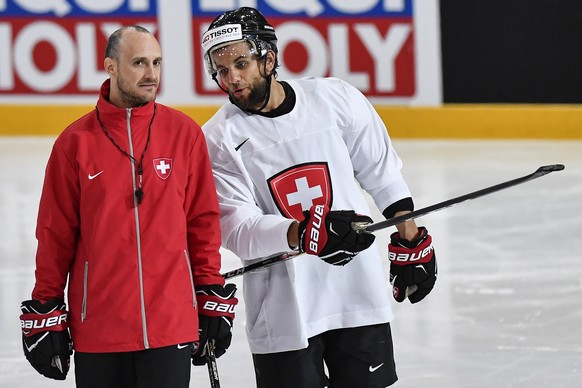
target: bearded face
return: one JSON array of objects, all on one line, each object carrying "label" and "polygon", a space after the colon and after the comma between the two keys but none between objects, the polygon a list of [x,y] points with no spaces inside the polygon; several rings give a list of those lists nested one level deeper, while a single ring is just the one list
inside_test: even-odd
[{"label": "bearded face", "polygon": [[228,93],[232,102],[240,108],[244,110],[256,110],[261,108],[264,104],[269,94],[269,84],[265,75],[267,71],[266,66],[265,57],[259,58],[247,41],[240,41],[217,49],[212,52],[212,60],[215,67],[220,87]]}]

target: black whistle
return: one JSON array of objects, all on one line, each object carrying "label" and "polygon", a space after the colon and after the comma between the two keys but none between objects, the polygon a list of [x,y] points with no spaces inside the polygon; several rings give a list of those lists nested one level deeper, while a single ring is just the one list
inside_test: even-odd
[{"label": "black whistle", "polygon": [[142,188],[138,188],[135,192],[135,196],[137,200],[138,205],[141,204],[143,197],[143,192]]}]

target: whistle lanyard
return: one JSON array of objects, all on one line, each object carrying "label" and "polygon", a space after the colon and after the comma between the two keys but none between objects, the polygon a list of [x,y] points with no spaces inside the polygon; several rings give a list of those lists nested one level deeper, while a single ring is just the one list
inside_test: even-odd
[{"label": "whistle lanyard", "polygon": [[99,123],[102,129],[108,138],[113,144],[120,152],[131,160],[137,167],[136,171],[138,176],[137,187],[134,193],[137,201],[138,205],[142,202],[144,192],[143,189],[143,163],[144,157],[150,141],[151,130],[154,119],[155,118],[157,105],[154,102],[154,109],[150,123],[149,122],[148,133],[146,143],[139,162],[131,155],[122,148],[112,137],[100,119],[99,111],[96,106],[96,116]]}]

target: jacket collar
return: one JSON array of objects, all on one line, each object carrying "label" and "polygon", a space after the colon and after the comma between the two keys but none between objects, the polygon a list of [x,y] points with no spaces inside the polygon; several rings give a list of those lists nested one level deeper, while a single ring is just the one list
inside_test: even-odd
[{"label": "jacket collar", "polygon": [[[97,108],[102,119],[113,120],[127,117],[126,116],[128,108],[118,108],[109,102],[110,88],[111,80],[107,78],[103,83],[100,89],[99,97],[97,103]],[[154,104],[156,102],[152,101],[142,106],[131,108],[132,117],[146,116],[149,117],[153,114]]]}]

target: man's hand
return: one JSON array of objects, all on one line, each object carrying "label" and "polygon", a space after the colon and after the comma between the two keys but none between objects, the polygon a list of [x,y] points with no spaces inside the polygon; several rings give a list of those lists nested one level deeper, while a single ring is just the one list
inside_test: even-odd
[{"label": "man's hand", "polygon": [[315,205],[308,211],[304,212],[305,219],[299,223],[299,251],[318,256],[327,263],[335,265],[345,265],[350,261],[360,252],[366,249],[374,242],[375,236],[370,233],[358,233],[352,227],[352,223],[371,223],[372,219],[367,216],[357,214],[353,211],[332,211],[325,205]]},{"label": "man's hand", "polygon": [[53,300],[43,303],[37,300],[22,301],[21,308],[22,313],[20,316],[22,331],[23,348],[25,356],[30,363],[38,372],[46,377],[58,380],[65,380],[70,366],[70,357],[72,353],[72,343],[68,329],[67,314],[65,302]]},{"label": "man's hand", "polygon": [[397,302],[402,302],[407,296],[411,303],[417,303],[430,293],[434,286],[437,276],[437,269],[436,258],[432,244],[432,239],[425,227],[419,227],[420,235],[412,241],[401,238],[398,232],[391,234],[391,241],[388,246],[390,265],[390,281],[393,287],[393,296]]},{"label": "man's hand", "polygon": [[235,297],[236,289],[236,285],[231,283],[224,286],[218,285],[207,285],[197,286],[196,294],[199,311],[199,342],[195,343],[192,355],[192,361],[193,365],[204,365],[206,362],[206,346],[209,339],[213,339],[215,343],[215,354],[217,358],[224,354],[231,343],[232,337],[232,327],[235,314],[234,310],[239,300]]}]

